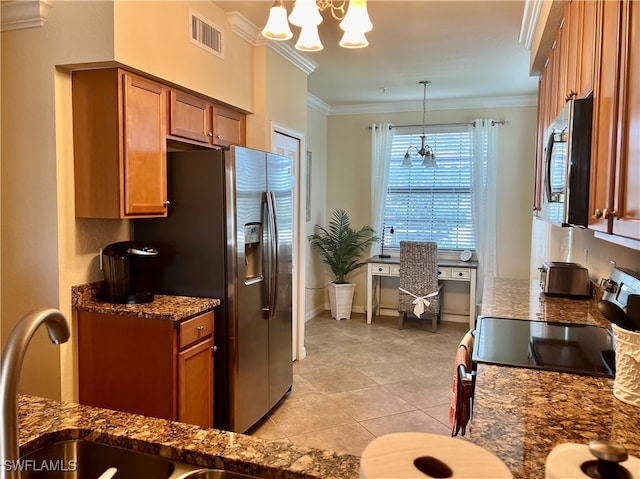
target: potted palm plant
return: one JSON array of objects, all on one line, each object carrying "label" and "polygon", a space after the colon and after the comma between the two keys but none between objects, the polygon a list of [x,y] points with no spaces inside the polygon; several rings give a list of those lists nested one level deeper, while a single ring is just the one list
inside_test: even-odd
[{"label": "potted palm plant", "polygon": [[329,295],[332,317],[337,320],[344,319],[350,319],[355,284],[346,281],[346,275],[365,264],[362,257],[366,250],[375,242],[380,241],[373,229],[367,225],[356,231],[351,227],[349,215],[343,209],[336,209],[333,214],[326,228],[315,224],[315,233],[308,237],[313,250],[319,254],[321,261],[329,266],[334,276],[333,280],[329,285]]}]

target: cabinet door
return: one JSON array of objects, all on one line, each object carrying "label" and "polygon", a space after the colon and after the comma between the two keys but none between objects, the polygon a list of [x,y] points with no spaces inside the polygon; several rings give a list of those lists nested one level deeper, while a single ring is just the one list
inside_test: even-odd
[{"label": "cabinet door", "polygon": [[170,90],[170,135],[188,139],[208,144],[211,142],[212,131],[211,130],[211,104],[206,101],[179,91]]},{"label": "cabinet door", "polygon": [[590,207],[591,215],[588,228],[608,233],[611,219],[610,213],[613,209],[614,174],[618,128],[617,118],[618,112],[618,97],[620,46],[620,19],[621,5],[619,1],[602,1],[598,5],[599,25],[601,25],[596,67],[598,74],[594,87],[594,106],[590,195]]},{"label": "cabinet door", "polygon": [[614,204],[615,214],[612,227],[613,234],[640,240],[640,1],[627,1],[623,3],[622,28],[622,57],[621,62],[619,131],[620,140],[615,172],[616,183],[615,188],[615,200]]},{"label": "cabinet door", "polygon": [[213,110],[213,143],[216,145],[226,147],[233,145],[245,146],[246,142],[246,116],[242,113],[218,106],[215,106]]},{"label": "cabinet door", "polygon": [[213,399],[214,395],[213,372],[213,338],[194,344],[194,346],[178,353],[178,421],[209,428],[213,426]]},{"label": "cabinet door", "polygon": [[593,92],[594,76],[595,76],[596,42],[597,8],[598,2],[595,0],[574,0],[574,3],[580,6],[579,34],[578,32],[580,46],[579,61],[579,69],[578,94],[579,98],[584,98]]},{"label": "cabinet door", "polygon": [[538,95],[537,125],[536,136],[536,148],[534,170],[534,187],[533,210],[535,216],[541,210],[542,186],[542,170],[545,139],[544,137],[545,127],[544,121],[545,115],[546,87],[547,82],[544,73],[540,77]]},{"label": "cabinet door", "polygon": [[580,28],[579,29],[582,11],[582,3],[577,0],[572,0],[565,5],[565,26],[567,42],[566,49],[566,95],[573,93],[578,94],[579,90],[579,68],[580,42],[579,38]]},{"label": "cabinet door", "polygon": [[167,97],[166,90],[162,85],[124,72],[123,76],[124,86],[124,109],[123,139],[124,143],[123,168],[123,216],[166,216],[167,201],[166,178],[166,111]]}]

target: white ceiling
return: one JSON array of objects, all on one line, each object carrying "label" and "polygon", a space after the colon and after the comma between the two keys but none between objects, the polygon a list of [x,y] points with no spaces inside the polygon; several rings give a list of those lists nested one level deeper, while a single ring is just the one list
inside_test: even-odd
[{"label": "white ceiling", "polygon": [[[427,109],[433,109],[429,102],[435,100],[436,104],[455,103],[462,106],[465,101],[486,106],[508,104],[521,97],[534,98],[537,90],[537,78],[529,76],[530,52],[518,41],[525,2],[501,0],[495,1],[420,0],[408,1],[369,0],[368,9],[374,28],[367,36],[370,45],[363,49],[345,49],[338,46],[341,35],[338,25],[327,10],[323,14],[324,20],[319,29],[324,51],[305,54],[319,65],[308,77],[308,91],[334,108],[356,108],[374,104],[392,104],[416,102],[417,109],[422,109],[422,86],[417,82],[428,79],[433,83],[427,87]],[[240,12],[260,29],[264,26],[273,0],[253,1],[236,0],[232,1],[215,1],[223,10]],[[294,45],[299,30],[293,26],[294,38],[288,42]],[[289,13],[293,2],[286,2]]]}]

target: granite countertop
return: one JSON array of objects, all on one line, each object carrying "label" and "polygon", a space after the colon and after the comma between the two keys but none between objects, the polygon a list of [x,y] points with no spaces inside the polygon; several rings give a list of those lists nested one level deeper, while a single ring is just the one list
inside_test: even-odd
[{"label": "granite countertop", "polygon": [[[555,445],[568,442],[586,444],[593,439],[612,440],[623,444],[631,455],[640,457],[640,408],[624,403],[613,396],[613,379],[520,368],[479,364],[475,389],[473,416],[470,426],[469,439],[500,457],[512,471],[515,479],[544,479],[546,458]],[[485,284],[482,315],[534,320],[572,322],[606,326],[608,322],[597,309],[596,300],[578,300],[548,297],[542,294],[537,281],[502,279],[493,279]]]},{"label": "granite countertop", "polygon": [[213,429],[204,429],[197,426],[70,403],[66,403],[34,396],[20,395],[19,400],[19,433],[22,455],[52,442],[71,439],[82,439],[114,445],[162,456],[180,462],[205,467],[223,469],[241,473],[254,475],[267,479],[356,479],[359,474],[359,457],[293,445],[285,442],[268,441],[240,434]]},{"label": "granite countertop", "polygon": [[110,303],[96,300],[97,295],[100,287],[100,283],[89,283],[72,287],[72,309],[76,311],[84,311],[118,315],[132,315],[142,318],[159,319],[175,321],[179,321],[213,309],[220,304],[220,299],[162,295],[155,295],[154,301],[148,303],[134,304],[124,304]]}]

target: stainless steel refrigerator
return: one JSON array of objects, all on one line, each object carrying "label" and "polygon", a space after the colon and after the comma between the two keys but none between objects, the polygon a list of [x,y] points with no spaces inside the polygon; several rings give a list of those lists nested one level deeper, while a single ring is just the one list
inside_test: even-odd
[{"label": "stainless steel refrigerator", "polygon": [[238,147],[227,150],[199,150],[168,153],[167,165],[169,212],[167,218],[134,220],[134,239],[153,243],[157,249],[161,272],[159,292],[165,294],[221,298],[222,304],[216,310],[214,337],[214,426],[243,433],[261,419],[292,387],[292,266],[293,232],[292,164],[290,159],[261,151]]}]

